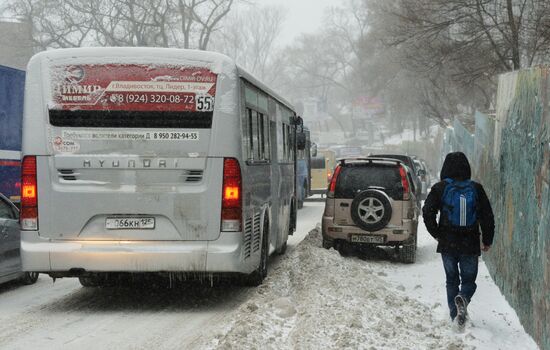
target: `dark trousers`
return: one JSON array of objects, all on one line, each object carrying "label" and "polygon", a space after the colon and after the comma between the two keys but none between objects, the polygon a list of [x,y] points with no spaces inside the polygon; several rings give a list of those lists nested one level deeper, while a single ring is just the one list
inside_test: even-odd
[{"label": "dark trousers", "polygon": [[465,298],[468,303],[469,303],[477,287],[475,282],[478,272],[478,263],[479,257],[475,255],[458,255],[442,254],[442,258],[446,276],[446,282],[447,300],[450,312],[451,319],[454,319],[457,315],[457,311],[454,299],[459,294]]}]

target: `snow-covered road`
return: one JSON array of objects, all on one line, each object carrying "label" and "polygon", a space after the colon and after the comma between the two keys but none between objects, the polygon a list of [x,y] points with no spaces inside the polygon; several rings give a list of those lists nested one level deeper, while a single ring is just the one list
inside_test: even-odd
[{"label": "snow-covered road", "polygon": [[297,232],[290,240],[287,255],[271,259],[270,276],[260,288],[184,286],[172,289],[82,288],[75,279],[64,279],[54,282],[42,275],[35,286],[0,285],[0,349],[116,349],[268,348],[277,349],[359,348],[372,349],[537,349],[536,345],[520,326],[516,316],[492,282],[483,263],[480,271],[478,292],[470,307],[473,324],[460,334],[453,330],[446,317],[443,272],[434,244],[422,225],[419,238],[418,263],[410,265],[393,262],[390,257],[362,259],[358,257],[342,258],[337,252],[320,248],[319,233],[314,230],[308,234],[320,220],[324,203],[307,203],[301,211]]}]

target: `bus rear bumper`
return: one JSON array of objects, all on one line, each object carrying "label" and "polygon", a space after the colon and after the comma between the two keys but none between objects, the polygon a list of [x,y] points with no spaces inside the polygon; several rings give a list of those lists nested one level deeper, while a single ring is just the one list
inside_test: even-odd
[{"label": "bus rear bumper", "polygon": [[316,194],[320,194],[322,195],[327,193],[327,189],[325,188],[321,189],[311,189],[310,193],[314,195]]},{"label": "bus rear bumper", "polygon": [[22,232],[21,251],[23,270],[50,273],[61,276],[65,275],[69,276],[81,274],[85,272],[197,272],[220,273],[250,273],[254,269],[249,260],[243,262],[242,233],[235,233],[223,232],[217,240],[213,241],[70,241],[49,240],[39,237],[37,233]]}]

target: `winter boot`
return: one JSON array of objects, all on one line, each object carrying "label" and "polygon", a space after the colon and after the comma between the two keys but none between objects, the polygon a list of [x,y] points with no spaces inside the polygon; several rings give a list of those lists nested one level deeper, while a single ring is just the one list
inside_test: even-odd
[{"label": "winter boot", "polygon": [[457,322],[459,327],[463,327],[466,321],[467,317],[467,306],[468,302],[466,300],[463,296],[459,294],[455,297],[454,301],[457,309],[457,318],[456,316]]}]

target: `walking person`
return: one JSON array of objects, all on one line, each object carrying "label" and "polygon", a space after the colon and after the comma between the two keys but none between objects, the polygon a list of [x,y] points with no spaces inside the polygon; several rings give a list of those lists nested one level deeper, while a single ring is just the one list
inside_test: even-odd
[{"label": "walking person", "polygon": [[[446,156],[440,175],[441,181],[435,184],[428,195],[423,208],[423,218],[428,232],[438,241],[437,252],[441,254],[446,277],[447,300],[452,321],[456,318],[459,326],[463,327],[467,316],[467,308],[477,288],[476,281],[478,270],[478,263],[481,250],[488,252],[493,242],[494,232],[494,218],[491,206],[482,185],[471,180],[471,169],[467,157],[461,152],[452,152]],[[437,223],[437,213],[441,214]]]}]

